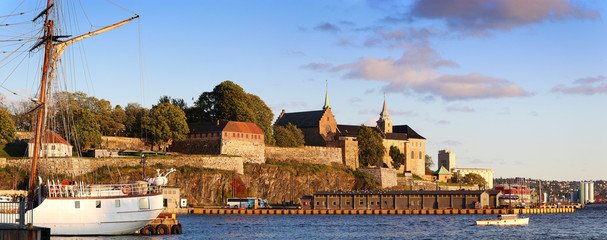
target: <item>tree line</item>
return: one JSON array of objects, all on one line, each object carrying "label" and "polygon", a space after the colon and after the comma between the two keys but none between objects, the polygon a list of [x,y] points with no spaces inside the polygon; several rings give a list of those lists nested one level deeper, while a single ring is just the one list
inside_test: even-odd
[{"label": "tree line", "polygon": [[[294,126],[273,127],[272,123],[274,115],[269,107],[258,96],[245,92],[243,88],[230,81],[224,81],[216,86],[210,91],[201,93],[193,106],[188,106],[183,99],[166,96],[161,96],[156,104],[151,109],[147,109],[136,103],[130,103],[124,108],[119,105],[113,106],[110,101],[89,96],[81,92],[72,93],[68,92],[60,92],[55,94],[48,113],[49,122],[47,128],[55,131],[81,149],[94,148],[101,144],[101,136],[112,136],[146,138],[157,144],[162,146],[168,142],[183,140],[189,131],[187,123],[225,121],[239,121],[256,123],[264,132],[264,139],[267,144],[289,147],[303,146],[304,142],[302,132]],[[23,131],[32,131],[35,121],[35,114],[25,114],[36,105],[28,100],[14,103],[9,106],[0,105],[0,122],[2,129],[0,144],[4,142],[11,142],[14,138],[14,130]]]}]

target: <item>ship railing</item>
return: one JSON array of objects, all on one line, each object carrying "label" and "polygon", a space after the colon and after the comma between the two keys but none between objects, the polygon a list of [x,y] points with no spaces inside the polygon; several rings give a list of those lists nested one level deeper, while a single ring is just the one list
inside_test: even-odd
[{"label": "ship railing", "polygon": [[13,225],[19,228],[26,228],[33,223],[33,211],[27,211],[33,208],[33,202],[0,202],[0,224],[6,224]]},{"label": "ship railing", "polygon": [[79,197],[102,197],[125,196],[132,196],[158,193],[162,191],[161,186],[150,184],[143,182],[124,184],[86,184],[79,182],[71,184],[58,184],[53,181],[48,181],[44,189],[44,195],[48,197],[60,198]]}]

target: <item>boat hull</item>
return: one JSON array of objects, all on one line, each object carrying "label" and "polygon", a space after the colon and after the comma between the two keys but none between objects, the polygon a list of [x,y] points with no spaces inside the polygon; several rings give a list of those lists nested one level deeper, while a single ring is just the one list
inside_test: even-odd
[{"label": "boat hull", "polygon": [[161,193],[157,194],[119,197],[99,197],[77,198],[47,198],[37,207],[33,209],[33,221],[35,226],[51,228],[51,235],[115,235],[132,234],[146,225],[157,217],[163,209],[163,198]]},{"label": "boat hull", "polygon": [[528,225],[529,221],[529,218],[517,218],[519,219],[514,219],[486,220],[482,220],[476,221],[476,225],[483,226],[507,226],[524,225]]}]

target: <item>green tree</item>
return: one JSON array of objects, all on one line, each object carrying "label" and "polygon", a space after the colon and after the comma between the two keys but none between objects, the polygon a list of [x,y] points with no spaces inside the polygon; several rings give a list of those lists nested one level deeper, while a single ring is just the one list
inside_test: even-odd
[{"label": "green tree", "polygon": [[472,184],[480,186],[481,188],[485,188],[487,184],[486,180],[481,176],[478,174],[474,173],[471,173],[467,174],[463,177],[462,182],[468,184]]},{"label": "green tree", "polygon": [[17,131],[31,131],[35,125],[34,118],[32,113],[26,114],[29,111],[35,107],[34,103],[30,101],[22,100],[24,101],[17,101],[10,104],[7,109],[8,109],[9,114],[14,122]]},{"label": "green tree", "polygon": [[294,125],[289,122],[286,127],[280,126],[274,126],[273,136],[276,142],[276,145],[280,147],[299,147],[304,145],[304,136],[301,130]]},{"label": "green tree", "polygon": [[125,108],[124,112],[125,112],[123,119],[123,123],[125,127],[125,136],[130,137],[138,137],[140,138],[145,137],[143,130],[143,125],[147,120],[149,111],[136,103],[129,103]]},{"label": "green tree", "polygon": [[161,103],[151,109],[150,114],[150,121],[146,125],[146,131],[150,133],[152,140],[158,144],[163,146],[170,140],[176,141],[185,139],[186,134],[190,132],[186,122],[186,118],[184,112],[180,108],[169,103]]},{"label": "green tree", "polygon": [[389,152],[389,154],[392,159],[392,164],[395,169],[399,169],[401,165],[405,165],[405,161],[404,154],[400,152],[400,150],[395,146],[391,146]]},{"label": "green tree", "polygon": [[426,174],[431,174],[435,172],[431,170],[431,166],[435,164],[434,163],[432,159],[432,157],[427,154],[425,156],[425,170]]},{"label": "green tree", "polygon": [[94,148],[99,146],[102,140],[101,137],[102,136],[99,123],[97,121],[94,116],[94,112],[89,109],[83,109],[79,108],[74,110],[73,115],[74,124],[73,128],[70,128],[69,134],[69,138],[79,151],[80,153],[83,149]]},{"label": "green tree", "polygon": [[383,140],[381,136],[378,132],[374,131],[370,128],[362,125],[358,129],[357,139],[358,143],[359,164],[363,166],[376,165],[380,164],[381,160],[385,154],[385,149],[383,145]]},{"label": "green tree", "polygon": [[123,125],[122,121],[114,116],[114,110],[110,102],[104,99],[98,99],[81,92],[77,92],[73,93],[69,92],[60,92],[55,94],[55,106],[58,106],[54,115],[55,122],[58,122],[57,128],[58,132],[66,132],[64,129],[72,122],[72,113],[79,109],[83,109],[91,111],[92,115],[91,115],[99,125],[100,131],[103,135],[114,135],[119,132]]},{"label": "green tree", "polygon": [[169,103],[180,108],[181,109],[185,111],[188,107],[187,108],[187,104],[183,99],[177,98],[172,98],[168,96],[165,95],[161,97],[160,96],[159,103]]},{"label": "green tree", "polygon": [[8,113],[3,110],[0,109],[0,144],[4,144],[7,143],[12,142],[15,138],[16,131],[14,123],[11,119]]},{"label": "green tree", "polygon": [[112,112],[112,118],[115,123],[112,134],[114,136],[124,136],[125,132],[125,123],[124,125],[125,112],[120,105],[116,105]]},{"label": "green tree", "polygon": [[198,114],[195,116],[188,116],[188,119],[202,121],[214,121],[218,120],[250,122],[257,124],[264,132],[266,143],[273,143],[272,130],[271,124],[273,119],[273,114],[270,108],[257,96],[252,94],[246,93],[242,87],[230,81],[225,81],[214,87],[213,92],[204,92],[199,96],[198,100],[194,103],[196,107],[188,110],[188,114]]}]

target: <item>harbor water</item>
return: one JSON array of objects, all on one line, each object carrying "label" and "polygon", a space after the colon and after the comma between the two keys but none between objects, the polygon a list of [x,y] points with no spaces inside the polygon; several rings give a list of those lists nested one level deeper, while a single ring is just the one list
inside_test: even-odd
[{"label": "harbor water", "polygon": [[592,205],[585,209],[578,210],[574,213],[540,214],[528,214],[523,216],[531,218],[528,226],[474,226],[476,220],[496,218],[496,215],[179,215],[178,219],[183,227],[183,235],[149,236],[143,237],[138,235],[113,237],[52,237],[53,240],[64,239],[194,239],[299,239],[307,238],[314,239],[471,239],[605,239],[607,235],[607,205]]}]

